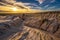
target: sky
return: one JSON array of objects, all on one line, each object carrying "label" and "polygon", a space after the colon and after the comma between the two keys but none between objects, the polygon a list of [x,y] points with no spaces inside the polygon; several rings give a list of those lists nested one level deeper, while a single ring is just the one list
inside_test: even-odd
[{"label": "sky", "polygon": [[[44,10],[60,10],[60,0],[0,0],[0,7],[3,3],[5,6],[5,4],[9,5],[13,5],[14,6],[15,5],[22,8],[24,7],[25,8],[35,9]],[[2,4],[1,5],[1,3],[2,3]]]}]

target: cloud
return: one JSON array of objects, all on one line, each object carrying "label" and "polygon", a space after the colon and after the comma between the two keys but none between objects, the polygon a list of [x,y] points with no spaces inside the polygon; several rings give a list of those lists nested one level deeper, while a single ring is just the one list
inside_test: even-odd
[{"label": "cloud", "polygon": [[46,8],[50,5],[45,5],[44,8]]},{"label": "cloud", "polygon": [[14,0],[0,0],[0,4],[4,3],[2,4],[4,5],[5,4],[12,5],[17,1]]},{"label": "cloud", "polygon": [[45,10],[56,11],[60,11],[60,8],[57,8],[56,6],[52,6],[48,8]]},{"label": "cloud", "polygon": [[[2,5],[8,6],[13,6],[21,8],[30,9],[21,2],[16,2],[16,0],[0,0],[0,4],[4,4]],[[1,5],[0,5],[0,6],[1,6]]]},{"label": "cloud", "polygon": [[0,0],[0,2],[9,3],[15,3],[17,1],[13,0]]},{"label": "cloud", "polygon": [[55,2],[55,0],[51,0],[51,3]]},{"label": "cloud", "polygon": [[[32,3],[28,2],[30,3],[26,2],[26,3],[19,1],[21,2],[17,2],[16,0],[0,0],[0,4],[1,4],[5,6],[9,6],[13,7],[11,6],[16,7],[23,9],[41,9],[41,10],[45,8],[46,9],[51,9],[55,7],[50,7],[50,4],[55,2],[55,0],[34,0],[40,2],[38,3]],[[37,6],[37,4],[38,4],[38,5]],[[0,6],[1,6],[2,5],[0,5]],[[54,6],[54,5],[53,4],[53,6]]]},{"label": "cloud", "polygon": [[[21,2],[17,2],[14,4],[21,6],[19,5],[24,6],[30,9],[41,9],[39,10],[43,9],[41,7],[34,3],[25,3]],[[23,4],[25,5],[22,5]]]},{"label": "cloud", "polygon": [[56,6],[50,6],[52,7],[48,7],[47,10],[52,10],[56,8]]},{"label": "cloud", "polygon": [[37,1],[41,4],[46,0],[35,0]]},{"label": "cloud", "polygon": [[[24,3],[20,2],[15,2],[17,3],[13,4],[19,7],[29,9],[29,6],[28,8],[25,4],[24,6]],[[26,4],[28,4],[27,2]]]},{"label": "cloud", "polygon": [[36,5],[38,4],[32,3],[22,3],[31,9],[40,9],[40,6]]},{"label": "cloud", "polygon": [[35,0],[38,1],[40,4],[45,3],[52,3],[56,1],[54,0]]}]

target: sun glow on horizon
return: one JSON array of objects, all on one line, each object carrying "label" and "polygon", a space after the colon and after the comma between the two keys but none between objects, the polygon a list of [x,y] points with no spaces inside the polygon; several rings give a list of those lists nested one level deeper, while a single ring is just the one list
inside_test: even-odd
[{"label": "sun glow on horizon", "polygon": [[23,9],[18,7],[12,6],[13,7],[5,6],[0,6],[0,10],[7,13],[33,13],[40,12],[40,10],[30,9]]},{"label": "sun glow on horizon", "polygon": [[15,7],[11,8],[13,11],[17,11],[18,9]]}]

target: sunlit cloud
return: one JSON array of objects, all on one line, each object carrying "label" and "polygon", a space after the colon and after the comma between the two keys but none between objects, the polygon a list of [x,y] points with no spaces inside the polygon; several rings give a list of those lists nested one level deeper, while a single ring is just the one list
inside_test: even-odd
[{"label": "sunlit cloud", "polygon": [[21,2],[17,2],[13,5],[23,8],[28,9],[30,8],[28,7],[25,5],[23,5],[25,4]]},{"label": "sunlit cloud", "polygon": [[17,2],[15,1],[17,0],[2,0],[2,2],[13,3]]},{"label": "sunlit cloud", "polygon": [[[2,0],[2,2],[0,2],[0,4],[2,4],[6,6],[10,6],[13,7],[13,6],[23,9],[33,9],[33,8],[37,9],[37,5],[35,4],[29,3],[17,2],[15,1],[17,0]],[[36,7],[35,8],[35,6],[36,6]],[[39,8],[39,7],[38,6],[38,8]]]},{"label": "sunlit cloud", "polygon": [[30,8],[35,7],[39,6],[37,5],[33,3],[34,4],[30,3],[22,3],[25,5],[29,7]]},{"label": "sunlit cloud", "polygon": [[35,0],[37,1],[41,4],[46,0]]},{"label": "sunlit cloud", "polygon": [[[50,10],[55,8],[53,6],[60,6],[60,4],[58,5],[56,4],[59,2],[55,2],[58,0],[35,0],[31,1],[31,0],[29,2],[25,2],[28,0],[24,1],[21,0],[20,2],[20,0],[18,1],[19,0],[0,0],[0,6],[12,7],[13,9],[13,6],[15,10],[16,8],[21,9],[27,9],[25,10],[34,9],[38,9],[43,10],[47,9],[45,10],[50,9]],[[54,5],[54,3],[55,3],[55,4]]]},{"label": "sunlit cloud", "polygon": [[[23,4],[30,4],[30,3],[17,2],[16,0],[2,0],[0,1],[0,4],[2,4],[2,5],[0,5],[0,11],[3,11],[3,12],[15,12],[15,13],[18,12],[18,13],[34,13],[34,12],[37,12],[37,10],[36,11],[33,11],[33,9],[30,9],[31,8]],[[33,12],[32,12],[33,11]]]},{"label": "sunlit cloud", "polygon": [[[15,6],[21,8],[29,9],[29,8],[25,6],[22,2],[16,2],[16,0],[1,0],[0,4],[4,4],[2,5],[8,6]],[[0,6],[1,6],[1,5],[0,5]]]},{"label": "sunlit cloud", "polygon": [[37,1],[41,4],[45,2],[43,1],[49,1],[51,3],[55,2],[55,0],[35,0]]}]

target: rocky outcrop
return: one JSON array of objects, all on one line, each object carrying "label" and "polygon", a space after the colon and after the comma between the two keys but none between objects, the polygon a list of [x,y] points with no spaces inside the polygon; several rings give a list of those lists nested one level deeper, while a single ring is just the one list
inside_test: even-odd
[{"label": "rocky outcrop", "polygon": [[[13,15],[2,15],[0,16],[0,20],[5,20],[2,22],[0,22],[0,40],[60,40],[60,14],[54,13],[38,13],[36,14],[27,14]],[[4,21],[6,20],[11,20],[9,21]]]}]

